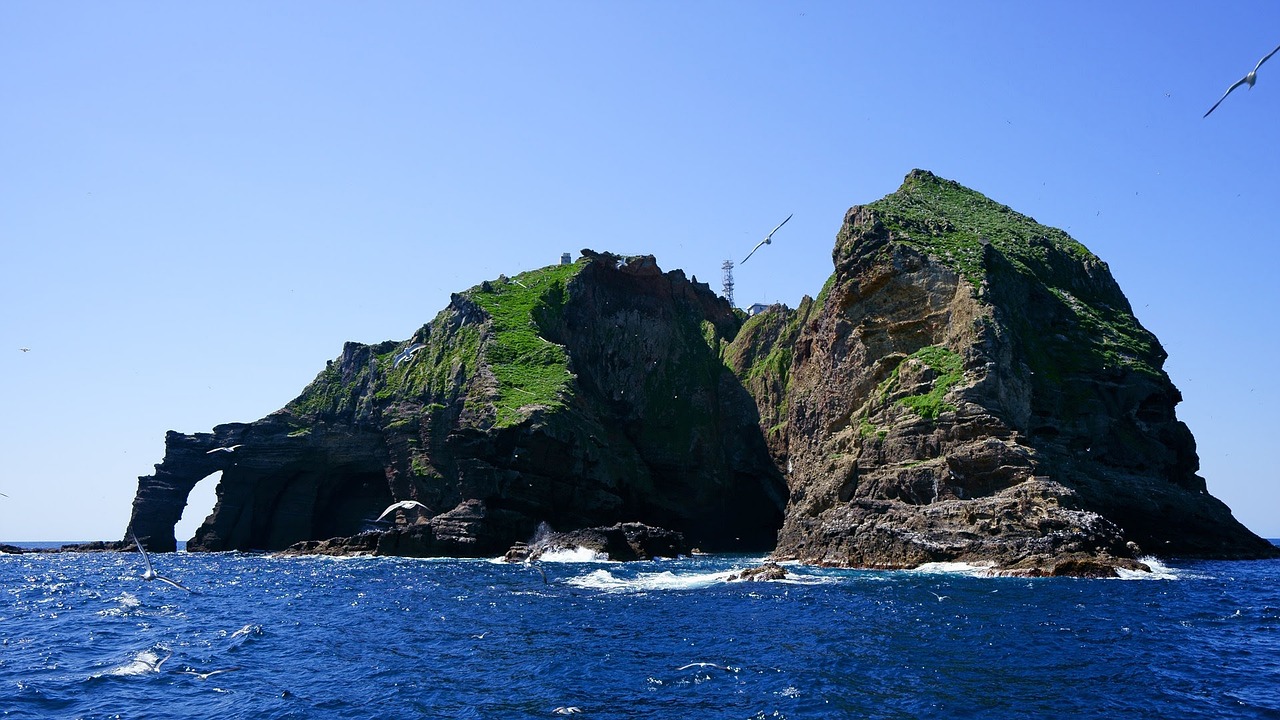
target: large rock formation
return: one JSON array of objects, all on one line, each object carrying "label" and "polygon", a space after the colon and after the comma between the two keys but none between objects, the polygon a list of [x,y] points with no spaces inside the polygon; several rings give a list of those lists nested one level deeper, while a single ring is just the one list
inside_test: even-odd
[{"label": "large rock formation", "polygon": [[[848,212],[833,253],[835,272],[817,297],[792,310],[780,305],[745,321],[704,285],[658,269],[653,258],[586,252],[579,262],[497,279],[453,296],[449,307],[405,342],[351,344],[287,407],[255,423],[220,425],[210,433],[167,435],[165,460],[139,482],[131,525],[153,551],[174,549],[173,529],[194,483],[220,469],[217,505],[188,548],[414,555],[495,556],[531,536],[543,521],[560,533],[644,556],[672,537],[707,551],[776,548],[776,557],[845,566],[899,568],[935,561],[989,562],[995,572],[1091,575],[1138,567],[1141,554],[1230,558],[1276,556],[1277,550],[1245,529],[1205,490],[1191,433],[1174,415],[1180,397],[1162,368],[1165,355],[1157,340],[1139,324],[1104,263],[1071,238],[948,180],[914,170],[896,193]],[[392,513],[392,524],[370,522],[392,503],[408,498],[424,505]]]},{"label": "large rock formation", "polygon": [[755,395],[773,456],[787,472],[791,498],[775,555],[815,563],[864,567],[911,567],[933,561],[991,562],[997,571],[1037,574],[1106,574],[1116,567],[1137,567],[1139,553],[1217,557],[1254,557],[1275,554],[1275,549],[1236,522],[1225,505],[1207,494],[1190,432],[1173,413],[1180,396],[1161,367],[1166,353],[1136,319],[1104,263],[1061,231],[1048,228],[966,188],[923,171],[913,171],[895,194],[848,212],[833,253],[835,272],[818,298],[793,311],[779,306],[747,322],[729,352],[730,362]]},{"label": "large rock formation", "polygon": [[[220,469],[216,509],[187,545],[190,550],[309,550],[409,555],[493,556],[530,537],[541,521],[561,531],[635,521],[679,532],[702,549],[772,549],[781,521],[786,489],[760,437],[755,403],[720,359],[722,349],[742,323],[725,301],[678,271],[663,274],[652,257],[623,257],[586,251],[578,262],[505,277],[453,296],[449,307],[405,342],[351,344],[287,407],[255,423],[219,425],[211,433],[167,434],[165,456],[154,475],[140,478],[131,524],[152,550],[174,549],[173,528],[195,482]],[[370,523],[392,502],[408,498],[425,504],[427,512],[398,513],[394,529]]]}]

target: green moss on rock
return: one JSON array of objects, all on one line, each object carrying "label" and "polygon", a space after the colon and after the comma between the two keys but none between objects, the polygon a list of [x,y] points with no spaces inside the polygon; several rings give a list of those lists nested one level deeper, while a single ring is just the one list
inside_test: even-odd
[{"label": "green moss on rock", "polygon": [[924,364],[936,373],[929,392],[896,399],[895,404],[912,409],[923,418],[929,420],[936,420],[941,413],[956,410],[955,406],[944,401],[946,394],[963,379],[963,362],[961,356],[946,348],[939,346],[926,346],[910,356],[903,362],[916,361]]},{"label": "green moss on rock", "polygon": [[[1154,337],[1139,324],[1104,262],[1062,230],[1045,226],[969,188],[921,170],[911,171],[898,191],[866,206],[887,230],[891,241],[913,247],[964,277],[985,300],[1015,311],[1009,321],[1024,340],[1022,350],[1031,369],[1045,380],[1056,381],[1066,376],[1124,368],[1161,378],[1165,354]],[[1006,297],[1017,288],[1030,288],[1026,297]]]},{"label": "green moss on rock", "polygon": [[563,400],[573,380],[565,348],[545,338],[546,328],[558,322],[567,300],[566,284],[583,268],[584,260],[574,264],[555,265],[523,273],[508,281],[487,282],[467,292],[467,296],[491,317],[488,340],[484,348],[484,357],[498,384],[494,401],[495,427],[515,425],[526,417],[525,409],[535,405],[554,410],[563,407]]}]

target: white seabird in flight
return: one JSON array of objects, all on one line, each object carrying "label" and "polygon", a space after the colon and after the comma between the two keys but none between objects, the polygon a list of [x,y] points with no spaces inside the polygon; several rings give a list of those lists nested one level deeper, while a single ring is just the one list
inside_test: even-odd
[{"label": "white seabird in flight", "polygon": [[1241,85],[1247,84],[1250,89],[1253,87],[1256,81],[1256,74],[1261,65],[1274,55],[1280,50],[1280,46],[1278,46],[1260,60],[1258,62],[1254,69],[1249,72],[1242,78],[1229,87],[1222,97],[1207,111],[1203,117],[1207,117],[1229,94]]},{"label": "white seabird in flight", "polygon": [[415,500],[407,500],[394,503],[387,507],[374,522],[380,522],[386,517],[397,510],[409,510],[417,507],[429,511],[429,508],[422,503]]},{"label": "white seabird in flight", "polygon": [[218,452],[234,452],[238,448],[243,446],[243,444],[237,444],[229,446],[215,448],[206,452],[206,454],[212,454]]},{"label": "white seabird in flight", "polygon": [[702,669],[709,668],[713,668],[728,672],[735,672],[739,671],[735,668],[723,666],[714,663],[706,662],[693,662],[680,667],[675,670],[678,672],[694,668],[698,668]]},{"label": "white seabird in flight", "polygon": [[155,580],[160,580],[175,587],[191,593],[195,592],[189,588],[176,581],[159,574],[154,570],[148,555],[134,532],[130,528],[130,535],[134,541],[146,565],[146,569],[142,576],[143,579],[148,581]]},{"label": "white seabird in flight", "polygon": [[192,669],[186,669],[182,671],[185,674],[193,675],[201,680],[205,680],[212,676],[229,672],[237,671],[243,669],[239,666],[233,666],[227,668],[217,669],[203,673]]},{"label": "white seabird in flight", "polygon": [[393,361],[393,368],[398,367],[401,363],[411,359],[415,354],[425,346],[420,343],[415,343],[406,348],[396,355]]},{"label": "white seabird in flight", "polygon": [[744,260],[739,264],[744,264],[754,253],[757,250],[764,245],[771,244],[771,236],[788,221],[789,221],[794,214],[791,214],[768,234],[761,242],[756,245]]}]

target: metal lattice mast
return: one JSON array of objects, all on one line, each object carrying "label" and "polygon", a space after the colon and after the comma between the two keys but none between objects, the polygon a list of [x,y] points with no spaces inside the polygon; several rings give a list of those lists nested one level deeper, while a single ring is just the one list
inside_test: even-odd
[{"label": "metal lattice mast", "polygon": [[725,260],[722,266],[722,275],[723,287],[722,294],[727,300],[731,307],[735,307],[733,271],[734,263],[730,260]]}]

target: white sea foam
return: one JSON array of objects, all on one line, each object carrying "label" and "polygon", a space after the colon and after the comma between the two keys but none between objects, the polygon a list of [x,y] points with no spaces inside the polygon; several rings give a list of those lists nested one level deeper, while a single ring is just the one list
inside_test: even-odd
[{"label": "white sea foam", "polygon": [[104,617],[126,615],[136,610],[140,605],[139,599],[131,593],[126,591],[120,595],[111,599],[119,603],[118,606],[99,611],[97,614]]},{"label": "white sea foam", "polygon": [[653,573],[642,573],[633,578],[620,578],[608,570],[602,569],[567,580],[568,584],[578,587],[618,592],[636,592],[670,590],[684,590],[702,588],[726,581],[733,571],[679,574],[669,571]]},{"label": "white sea foam", "polygon": [[1127,580],[1176,580],[1180,578],[1177,572],[1154,557],[1143,557],[1138,560],[1150,568],[1150,572],[1118,568],[1117,573],[1120,579]]},{"label": "white sea foam", "polygon": [[565,563],[580,563],[608,561],[608,556],[585,547],[576,547],[571,549],[563,549],[544,553],[537,557],[537,561],[542,562]]},{"label": "white sea foam", "polygon": [[103,675],[116,676],[129,676],[140,675],[153,672],[160,672],[160,668],[172,653],[167,653],[164,657],[160,657],[154,650],[148,649],[139,652],[127,663],[112,669],[95,678]]},{"label": "white sea foam", "polygon": [[923,564],[913,569],[907,570],[905,572],[925,574],[955,574],[976,577],[986,577],[991,575],[991,564],[976,564],[961,562],[934,562]]}]

